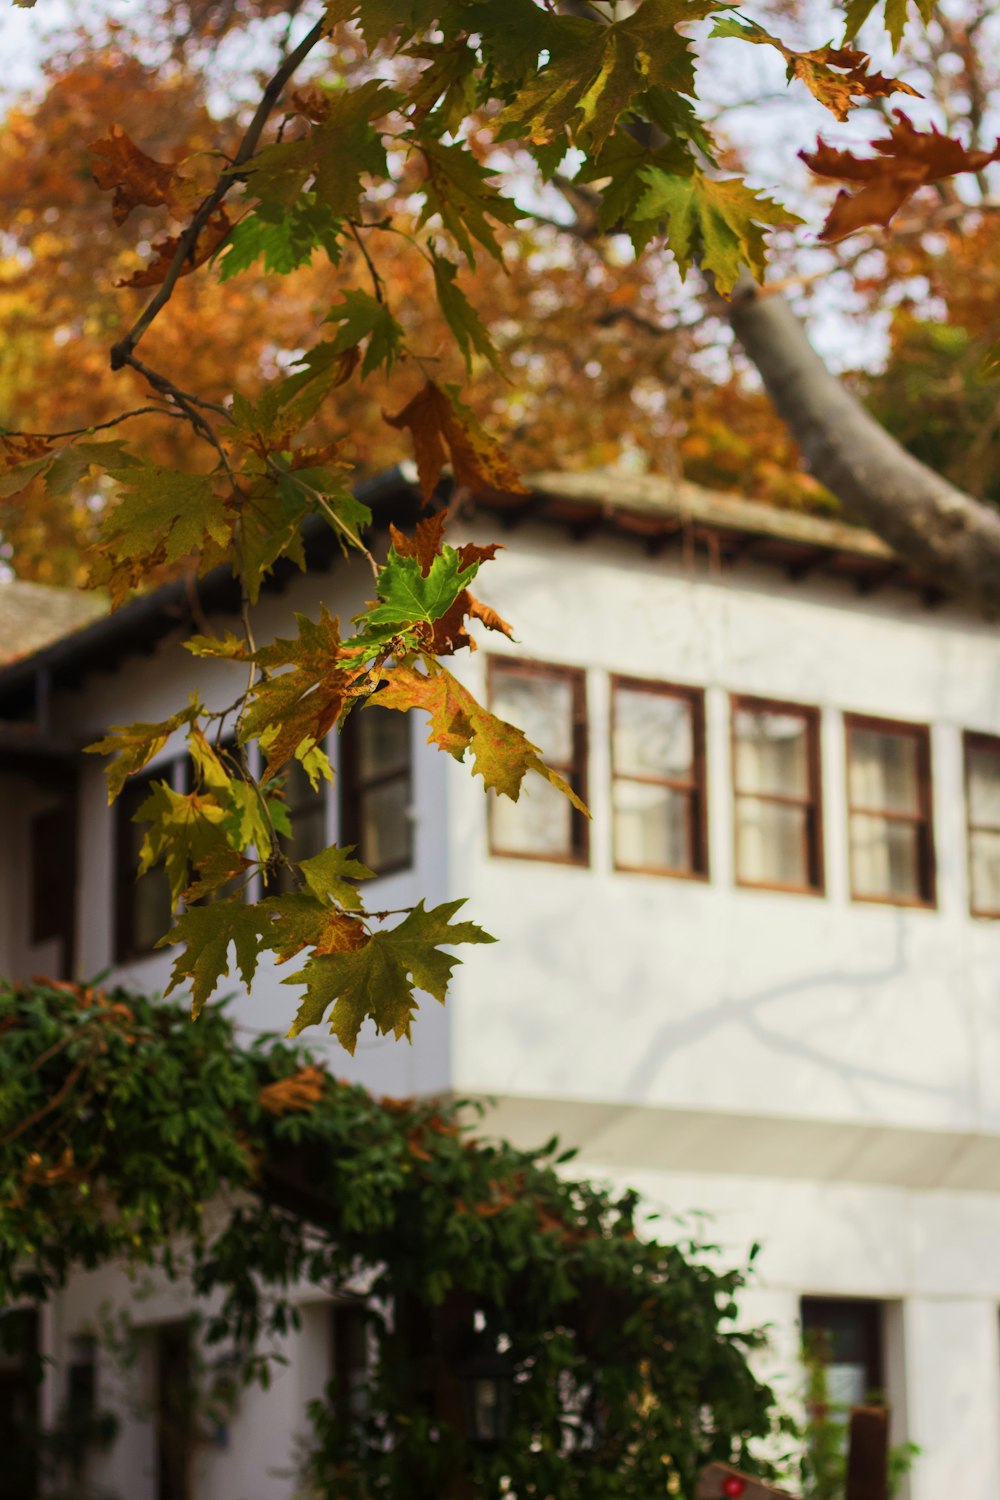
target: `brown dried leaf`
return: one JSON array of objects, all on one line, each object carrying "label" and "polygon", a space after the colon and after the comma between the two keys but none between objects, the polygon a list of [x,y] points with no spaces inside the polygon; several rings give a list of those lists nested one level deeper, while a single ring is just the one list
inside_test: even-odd
[{"label": "brown dried leaf", "polygon": [[[146,287],[160,285],[164,281],[180,242],[180,236],[167,236],[153,243],[155,258],[145,266],[128,277],[119,280],[114,284],[118,287]],[[183,276],[195,270],[213,255],[229,232],[231,224],[223,208],[204,227],[179,274]]]},{"label": "brown dried leaf", "polygon": [[385,417],[389,424],[399,429],[409,428],[412,433],[422,495],[426,504],[432,498],[446,461],[449,455],[456,483],[475,492],[494,489],[512,493],[524,493],[525,489],[515,469],[499,445],[482,430],[469,411],[448,391],[429,381],[398,414]]},{"label": "brown dried leaf", "polygon": [[119,125],[111,124],[107,136],[93,142],[89,148],[95,159],[92,176],[100,189],[113,192],[112,215],[117,226],[123,224],[133,209],[141,205],[152,207],[166,206],[176,217],[182,217],[189,207],[196,190],[181,177],[176,166],[161,163],[150,157],[139,148]]},{"label": "brown dried leaf", "polygon": [[297,1073],[262,1088],[258,1096],[261,1106],[270,1114],[281,1117],[290,1112],[309,1110],[321,1099],[325,1089],[326,1076],[322,1069],[309,1065]]},{"label": "brown dried leaf", "polygon": [[964,171],[977,172],[1000,158],[1000,139],[992,151],[967,149],[962,143],[935,130],[918,132],[904,113],[895,110],[896,122],[889,137],[872,143],[879,156],[861,159],[849,151],[834,149],[818,138],[816,151],[799,154],[814,173],[832,180],[861,184],[855,192],[841,190],[818,238],[831,243],[867,226],[887,226],[896,212],[918,188]]}]

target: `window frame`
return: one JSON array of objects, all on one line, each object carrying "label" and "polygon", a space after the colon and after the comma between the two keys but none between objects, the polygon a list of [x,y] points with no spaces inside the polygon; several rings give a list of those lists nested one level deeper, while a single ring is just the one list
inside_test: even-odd
[{"label": "window frame", "polygon": [[[933,798],[933,771],[930,724],[853,712],[845,712],[843,716],[847,828],[847,862],[851,901],[867,905],[884,905],[920,910],[937,910],[937,877]],[[913,740],[917,748],[917,788],[920,817],[872,807],[855,807],[851,799],[851,732],[857,729],[904,736]],[[854,814],[882,817],[887,821],[908,824],[918,829],[918,884],[923,894],[916,897],[860,894],[856,891],[851,853],[851,821]]]},{"label": "window frame", "polygon": [[980,908],[976,905],[973,879],[972,836],[974,832],[985,832],[1000,833],[1000,824],[973,823],[971,803],[969,795],[969,749],[989,749],[1000,755],[1000,734],[982,731],[964,730],[962,736],[963,763],[962,767],[965,808],[966,854],[969,913],[974,917],[985,920],[1000,920],[1000,906],[993,908]]},{"label": "window frame", "polygon": [[112,960],[114,967],[125,967],[154,956],[158,951],[156,946],[138,947],[135,940],[135,895],[139,880],[153,877],[158,870],[165,879],[162,865],[155,866],[140,878],[132,867],[128,846],[130,830],[135,826],[124,814],[125,804],[123,797],[128,788],[144,782],[149,790],[155,782],[165,782],[174,790],[178,790],[178,782],[184,775],[185,756],[174,755],[145,768],[140,772],[127,778],[122,792],[113,804],[113,909]]},{"label": "window frame", "polygon": [[[611,774],[612,850],[614,871],[657,876],[661,878],[690,880],[706,883],[710,880],[710,853],[708,837],[707,743],[705,690],[701,687],[623,674],[611,673],[610,678],[609,754]],[[617,772],[615,764],[616,705],[618,689],[680,700],[690,706],[692,738],[692,780],[654,775],[633,775]],[[620,781],[664,787],[688,795],[688,831],[693,857],[693,869],[623,863],[619,859],[615,829],[615,784]]]},{"label": "window frame", "polygon": [[[824,1329],[823,1316],[829,1317],[834,1312],[849,1310],[858,1316],[864,1348],[864,1361],[868,1378],[865,1400],[875,1393],[886,1396],[886,1301],[876,1298],[803,1294],[799,1300],[799,1321],[804,1344],[810,1329]],[[834,1365],[839,1362],[831,1358],[829,1364]]]},{"label": "window frame", "polygon": [[[413,870],[416,864],[415,824],[411,815],[414,795],[414,764],[413,727],[408,716],[402,716],[408,732],[408,749],[406,765],[403,769],[384,772],[362,779],[359,774],[360,747],[358,730],[355,722],[356,714],[370,711],[367,706],[357,708],[350,714],[338,739],[339,821],[342,843],[354,846],[356,857],[374,871],[376,877],[380,878]],[[361,833],[361,801],[365,794],[398,781],[404,781],[407,792],[407,815],[409,822],[408,850],[402,858],[378,867],[370,863],[362,846]],[[398,710],[380,709],[381,713],[392,713]]]},{"label": "window frame", "polygon": [[[491,654],[487,660],[487,704],[492,712],[496,694],[496,677],[504,672],[525,677],[567,681],[571,684],[573,762],[556,762],[544,756],[546,763],[566,780],[583,802],[587,803],[588,757],[589,748],[586,691],[586,669],[524,658]],[[492,857],[584,868],[590,865],[589,820],[570,804],[571,849],[565,853],[539,853],[506,849],[496,845],[492,805],[488,813],[489,852]]]},{"label": "window frame", "polygon": [[[730,770],[733,836],[733,876],[736,887],[823,898],[826,894],[826,882],[821,745],[821,710],[819,706],[743,693],[730,693]],[[737,778],[737,714],[743,711],[798,717],[805,722],[807,737],[807,769],[809,796],[801,797],[780,794],[740,791]],[[739,862],[739,828],[736,808],[741,797],[775,805],[806,809],[806,866],[814,878],[812,883],[753,880],[741,876]]]}]

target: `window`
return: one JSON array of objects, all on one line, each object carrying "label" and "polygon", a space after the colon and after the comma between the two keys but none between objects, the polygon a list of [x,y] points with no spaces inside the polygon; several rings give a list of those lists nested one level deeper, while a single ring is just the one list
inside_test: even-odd
[{"label": "window", "polygon": [[702,691],[616,677],[612,682],[612,763],[615,866],[619,869],[683,876],[706,876],[708,869],[706,815],[704,699]]},{"label": "window", "polygon": [[[279,836],[282,851],[288,860],[297,862],[313,857],[327,847],[326,824],[326,782],[321,782],[319,788],[314,791],[307,774],[298,760],[291,760],[283,771],[284,798],[291,826],[291,834]],[[287,892],[297,887],[299,880],[297,873],[284,864],[277,867],[276,884],[278,892]]]},{"label": "window", "polygon": [[0,1455],[2,1459],[3,1484],[2,1493],[6,1500],[35,1500],[39,1493],[38,1452],[37,1444],[39,1411],[38,1402],[41,1371],[38,1359],[38,1333],[37,1314],[32,1310],[8,1307],[0,1310]]},{"label": "window", "polygon": [[924,726],[852,716],[846,716],[850,863],[854,899],[931,906],[935,900],[934,857],[931,812],[931,771],[929,730]]},{"label": "window", "polygon": [[192,1362],[192,1328],[188,1321],[179,1321],[161,1325],[154,1330],[156,1462],[156,1500],[193,1500],[192,1463],[194,1445],[194,1396]]},{"label": "window", "polygon": [[67,789],[55,804],[33,815],[30,828],[31,942],[35,945],[53,941],[59,944],[58,973],[55,977],[69,977],[73,969],[74,953],[77,853],[76,846],[76,821],[77,811],[75,793]]},{"label": "window", "polygon": [[1000,917],[1000,737],[968,732],[964,738],[970,908],[974,915]]},{"label": "window", "polygon": [[818,1360],[825,1366],[827,1394],[830,1407],[837,1408],[845,1420],[849,1408],[882,1396],[884,1384],[883,1337],[883,1308],[880,1302],[869,1300],[803,1297],[801,1305],[803,1340],[808,1357]]},{"label": "window", "polygon": [[331,1316],[333,1395],[334,1417],[342,1432],[348,1433],[362,1423],[369,1411],[369,1337],[367,1308],[363,1303],[339,1302],[332,1305]]},{"label": "window", "polygon": [[137,880],[140,851],[147,825],[131,821],[149,795],[155,782],[165,781],[171,785],[174,766],[168,763],[142,775],[129,778],[115,804],[116,914],[115,956],[117,962],[123,963],[152,952],[157,941],[171,926],[172,907],[168,880],[163,865],[156,866]]},{"label": "window", "polygon": [[[510,662],[493,659],[490,664],[489,693],[492,712],[522,729],[552,769],[559,773],[582,799],[586,800],[585,772],[586,752],[586,716],[585,679],[582,671],[530,662]],[[554,786],[533,773],[524,779],[517,802],[505,796],[492,796],[490,811],[491,849],[495,854],[586,865],[588,857],[587,821]]]},{"label": "window", "polygon": [[374,705],[352,711],[341,736],[341,823],[344,841],[355,846],[358,858],[379,876],[409,868],[413,862],[412,779],[411,726],[408,715]]},{"label": "window", "polygon": [[735,866],[738,885],[808,893],[823,893],[822,831],[818,709],[746,697],[732,698],[732,746],[735,822]]}]

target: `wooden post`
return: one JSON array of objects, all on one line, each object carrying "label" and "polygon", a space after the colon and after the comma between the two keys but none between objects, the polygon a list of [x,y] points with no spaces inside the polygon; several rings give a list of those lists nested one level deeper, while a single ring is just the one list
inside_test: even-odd
[{"label": "wooden post", "polygon": [[869,1407],[853,1407],[850,1416],[845,1500],[888,1500],[888,1432],[889,1412],[885,1406]]}]

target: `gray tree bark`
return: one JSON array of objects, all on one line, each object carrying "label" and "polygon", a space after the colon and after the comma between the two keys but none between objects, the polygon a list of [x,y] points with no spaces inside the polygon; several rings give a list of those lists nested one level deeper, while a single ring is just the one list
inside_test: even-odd
[{"label": "gray tree bark", "polygon": [[1000,615],[1000,513],[953,486],[914,458],[871,417],[859,400],[831,373],[810,344],[805,329],[783,297],[740,286],[734,296],[728,312],[736,337],[759,373],[778,412],[801,449],[810,472],[839,499],[846,517],[880,535],[909,567],[937,587],[991,616]]}]

